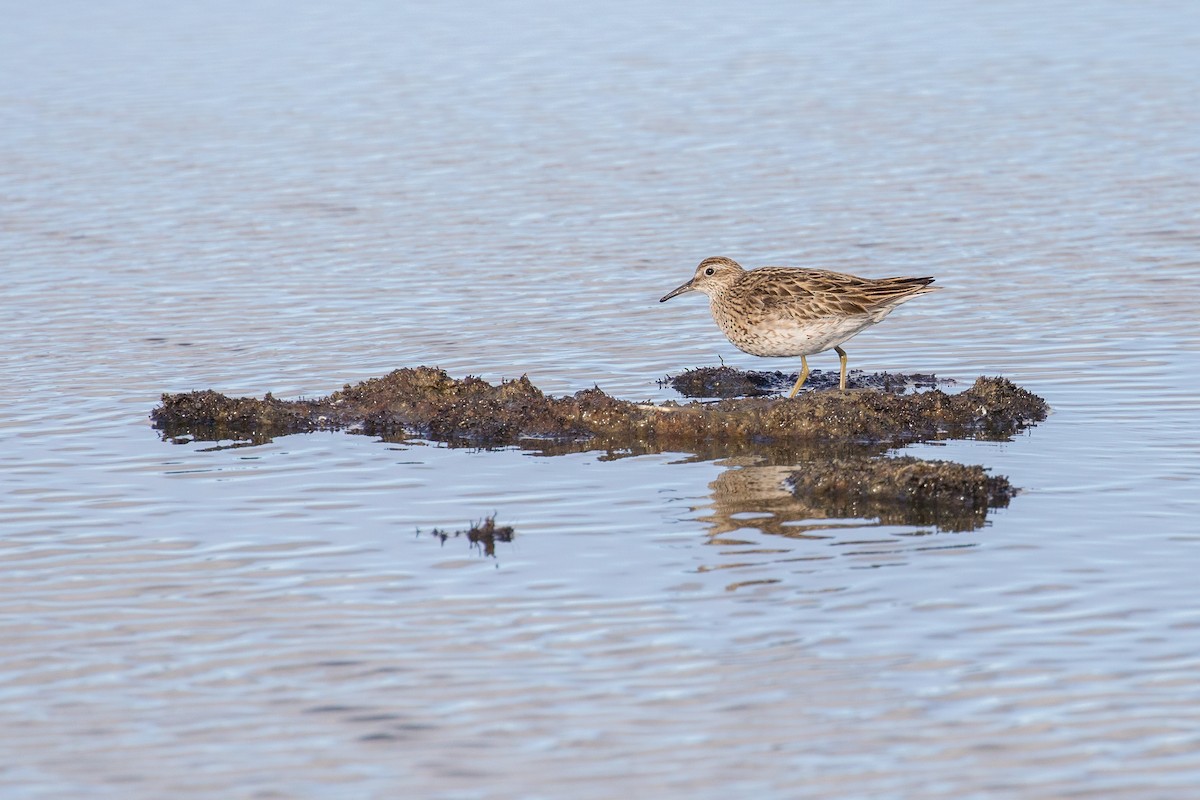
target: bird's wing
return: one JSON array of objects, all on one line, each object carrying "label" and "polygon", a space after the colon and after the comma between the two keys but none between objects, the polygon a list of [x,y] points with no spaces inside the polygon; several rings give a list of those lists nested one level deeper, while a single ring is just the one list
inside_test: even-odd
[{"label": "bird's wing", "polygon": [[738,288],[755,314],[762,319],[782,317],[803,321],[825,317],[868,315],[887,310],[917,294],[934,290],[932,277],[899,277],[879,279],[860,278],[852,275],[822,270],[767,267],[748,272]]},{"label": "bird's wing", "polygon": [[831,316],[850,316],[867,314],[871,306],[870,298],[856,290],[866,281],[851,276],[827,271],[792,268],[774,268],[768,267],[750,271],[738,286],[754,314],[765,320],[771,318],[787,318],[799,321],[806,321]]}]

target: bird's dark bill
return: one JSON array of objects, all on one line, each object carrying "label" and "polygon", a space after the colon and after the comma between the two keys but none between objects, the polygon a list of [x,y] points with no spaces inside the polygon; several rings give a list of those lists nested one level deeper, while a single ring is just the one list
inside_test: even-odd
[{"label": "bird's dark bill", "polygon": [[659,302],[664,302],[678,295],[695,290],[693,289],[692,281],[688,281],[661,298]]}]

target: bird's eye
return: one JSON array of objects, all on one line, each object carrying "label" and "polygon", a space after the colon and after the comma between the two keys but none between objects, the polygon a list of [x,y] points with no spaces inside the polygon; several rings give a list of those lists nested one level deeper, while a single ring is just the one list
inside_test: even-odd
[{"label": "bird's eye", "polygon": [[710,276],[714,274],[715,270],[711,267],[707,268],[706,268],[704,273],[706,276]]}]

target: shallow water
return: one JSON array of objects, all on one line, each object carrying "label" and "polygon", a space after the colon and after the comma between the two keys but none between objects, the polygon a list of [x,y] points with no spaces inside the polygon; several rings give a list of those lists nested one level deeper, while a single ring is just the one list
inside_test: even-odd
[{"label": "shallow water", "polygon": [[[1195,296],[1200,289],[1199,27],[1194,3],[1093,4],[1083,13],[1035,3],[820,6],[512,6],[403,11],[379,2],[326,8],[208,2],[150,12],[132,3],[25,8],[0,26],[0,253],[0,542],[5,554],[0,582],[0,776],[6,797],[428,797],[797,796],[947,797],[1185,796],[1200,780],[1200,614],[1194,594],[1200,483]],[[904,452],[985,465],[1025,490],[982,529],[956,535],[865,520],[812,520],[782,499],[770,469],[672,454],[624,458],[402,446],[347,434],[292,435],[252,449],[162,443],[146,419],[161,392],[213,388],[231,394],[316,396],[401,366],[428,364],[494,381],[524,375],[554,394],[598,385],[616,397],[669,399],[662,375],[720,360],[749,369],[796,367],[743,355],[723,340],[698,297],[655,302],[713,253],[759,264],[811,264],[869,275],[934,274],[946,290],[914,301],[848,344],[852,368],[929,372],[968,385],[978,374],[1002,374],[1048,399],[1052,417],[1010,442],[926,443]],[[432,537],[493,513],[518,533],[490,559],[463,540]]]}]

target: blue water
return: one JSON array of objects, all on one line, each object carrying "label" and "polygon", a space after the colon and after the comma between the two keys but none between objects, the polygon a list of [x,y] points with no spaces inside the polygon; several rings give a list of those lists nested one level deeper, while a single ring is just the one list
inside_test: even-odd
[{"label": "blue water", "polygon": [[[442,9],[202,2],[158,10],[127,2],[11,9],[0,32],[0,523],[0,699],[0,783],[5,797],[833,797],[1186,797],[1200,780],[1200,616],[1194,590],[1200,488],[1196,308],[1200,288],[1199,11],[1192,3],[1093,3],[1084,10],[1036,3],[556,5],[527,2]],[[781,488],[785,471],[743,457],[700,462],[681,452],[622,459],[393,444],[346,433],[290,436],[250,449],[162,442],[146,418],[162,392],[210,388],[236,395],[317,396],[399,367],[428,364],[494,381],[525,375],[552,394],[598,386],[625,399],[670,399],[659,378],[699,364],[794,370],[797,364],[742,355],[726,342],[698,297],[655,302],[716,253],[747,264],[813,265],[871,276],[932,273],[946,290],[911,303],[846,345],[854,368],[935,373],[966,387],[978,374],[1002,374],[1049,400],[1052,416],[1009,442],[930,442],[905,452],[984,465],[1024,491],[979,530],[959,533],[825,517]],[[489,558],[462,538],[436,538],[491,514],[517,532]]]}]

